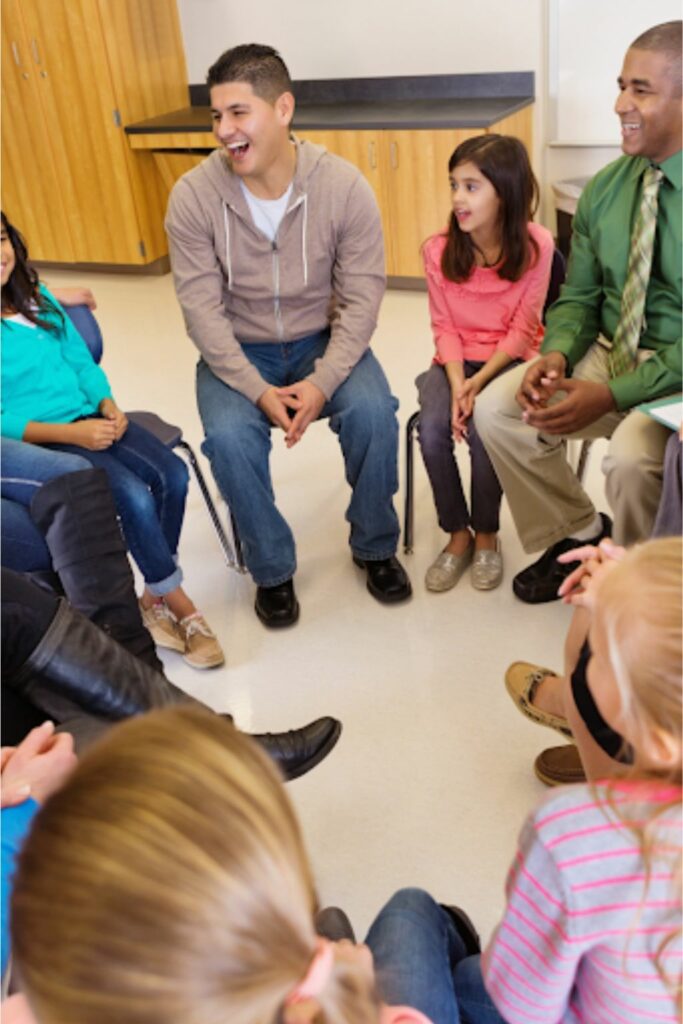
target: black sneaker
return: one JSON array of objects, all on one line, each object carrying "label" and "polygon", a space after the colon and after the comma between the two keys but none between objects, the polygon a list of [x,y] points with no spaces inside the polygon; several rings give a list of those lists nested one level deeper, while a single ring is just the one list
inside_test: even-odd
[{"label": "black sneaker", "polygon": [[558,591],[560,586],[576,567],[575,563],[564,564],[557,562],[558,555],[589,544],[597,544],[605,538],[611,536],[612,528],[612,521],[606,514],[600,513],[603,528],[596,537],[586,541],[567,538],[552,545],[538,560],[516,575],[513,580],[513,591],[520,600],[529,604],[545,603],[558,599]]}]

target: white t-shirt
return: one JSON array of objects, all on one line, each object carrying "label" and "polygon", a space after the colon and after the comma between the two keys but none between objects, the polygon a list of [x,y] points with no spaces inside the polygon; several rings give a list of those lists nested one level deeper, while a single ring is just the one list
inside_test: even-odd
[{"label": "white t-shirt", "polygon": [[292,190],[293,183],[291,183],[283,195],[277,199],[272,200],[255,197],[241,179],[239,183],[255,224],[272,243],[275,239],[279,227],[286,210]]}]

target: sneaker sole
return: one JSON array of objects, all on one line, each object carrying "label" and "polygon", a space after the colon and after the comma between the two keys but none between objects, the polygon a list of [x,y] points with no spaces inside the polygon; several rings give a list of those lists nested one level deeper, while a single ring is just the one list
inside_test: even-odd
[{"label": "sneaker sole", "polygon": [[545,773],[536,760],[533,767],[536,777],[547,786],[552,787],[582,783],[586,781],[586,777],[584,773],[573,773],[562,778],[558,778],[552,775]]},{"label": "sneaker sole", "polygon": [[317,766],[332,750],[336,745],[340,737],[342,730],[342,726],[341,722],[337,721],[333,730],[325,744],[310,758],[305,762],[301,764],[297,770],[289,775],[286,781],[292,781],[302,776]]},{"label": "sneaker sole", "polygon": [[190,666],[197,669],[209,669],[219,667],[225,663],[225,657],[222,653],[220,657],[216,656],[214,659],[210,660],[197,661],[192,659],[191,655],[183,654],[183,660]]}]

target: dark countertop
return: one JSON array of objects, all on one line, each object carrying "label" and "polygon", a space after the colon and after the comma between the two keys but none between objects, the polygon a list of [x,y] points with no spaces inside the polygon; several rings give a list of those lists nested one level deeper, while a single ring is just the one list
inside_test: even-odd
[{"label": "dark countertop", "polygon": [[[534,76],[532,72],[494,73],[353,79],[307,80],[293,83],[297,104],[293,125],[294,130],[431,129],[486,128],[534,102]],[[126,126],[125,131],[130,134],[211,132],[211,122],[206,87],[193,85],[189,89],[191,106]]]},{"label": "dark countertop", "polygon": [[[297,105],[292,130],[426,129],[486,128],[493,124],[533,103],[533,97],[495,97],[491,98],[434,99],[399,102],[381,102]],[[180,133],[208,132],[212,130],[209,107],[192,106],[127,126],[125,130],[128,134]]]}]

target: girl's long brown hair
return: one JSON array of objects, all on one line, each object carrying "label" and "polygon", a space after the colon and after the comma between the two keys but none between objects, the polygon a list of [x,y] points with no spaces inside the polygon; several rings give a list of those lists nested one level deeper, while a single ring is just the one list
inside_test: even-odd
[{"label": "girl's long brown hair", "polygon": [[[538,206],[539,188],[531,167],[525,145],[515,137],[490,134],[466,140],[458,146],[450,157],[448,168],[450,174],[459,164],[472,162],[492,184],[500,200],[502,259],[496,271],[500,277],[512,281],[519,280],[532,262],[538,258],[539,250],[536,241],[529,236],[528,226]],[[460,229],[455,215],[451,211],[441,263],[442,273],[447,280],[462,283],[469,278],[475,265],[475,250],[471,237]]]},{"label": "girl's long brown hair", "polygon": [[[20,314],[33,323],[42,328],[54,332],[58,332],[65,317],[60,309],[39,290],[39,278],[37,272],[29,261],[27,247],[23,236],[9,221],[4,212],[0,212],[0,220],[14,251],[15,266],[6,285],[2,286],[1,302],[3,311],[11,309],[15,313]],[[51,314],[57,317],[57,322],[42,318],[40,312]]]}]

